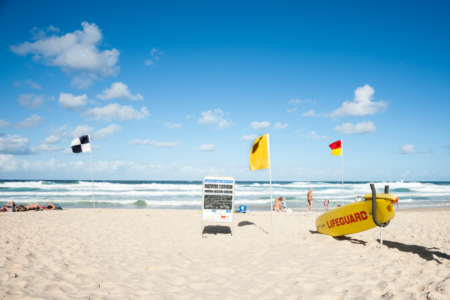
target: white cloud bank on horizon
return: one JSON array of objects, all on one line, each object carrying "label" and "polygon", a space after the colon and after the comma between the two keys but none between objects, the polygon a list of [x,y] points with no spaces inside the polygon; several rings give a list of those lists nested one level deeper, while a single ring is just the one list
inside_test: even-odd
[{"label": "white cloud bank on horizon", "polygon": [[351,122],[344,123],[335,127],[333,130],[338,132],[342,134],[363,134],[374,133],[376,129],[375,124],[369,121],[367,122],[363,121],[363,122],[355,124],[349,123]]},{"label": "white cloud bank on horizon", "polygon": [[226,118],[225,119],[225,115],[222,110],[218,108],[213,111],[211,110],[205,112],[201,112],[201,118],[196,122],[199,124],[205,125],[218,124],[216,129],[218,129],[222,130],[226,128],[228,128],[236,124]]},{"label": "white cloud bank on horizon", "polygon": [[144,99],[141,94],[137,94],[133,96],[129,90],[127,85],[126,85],[121,82],[111,83],[111,88],[107,89],[106,89],[100,94],[96,96],[98,98],[104,100],[117,99],[115,98],[130,100],[144,100]]},{"label": "white cloud bank on horizon", "polygon": [[147,145],[152,147],[163,148],[175,148],[179,146],[179,140],[178,140],[174,142],[158,142],[146,140],[135,139],[127,143],[133,145]]},{"label": "white cloud bank on horizon", "polygon": [[375,90],[367,84],[365,86],[357,88],[354,93],[355,94],[353,102],[347,101],[344,102],[341,107],[337,109],[330,114],[331,118],[335,118],[349,116],[363,116],[375,114],[379,112],[385,111],[387,109],[388,103],[381,100],[378,102],[374,102],[372,101]]},{"label": "white cloud bank on horizon", "polygon": [[81,22],[83,30],[76,30],[73,32],[62,35],[58,35],[59,31],[53,30],[54,34],[48,37],[44,31],[41,35],[34,36],[36,42],[26,42],[16,45],[11,46],[10,50],[19,55],[25,56],[28,54],[33,54],[33,60],[37,62],[41,62],[49,66],[61,67],[62,71],[72,75],[75,71],[79,75],[73,76],[72,85],[79,88],[87,88],[99,76],[113,76],[117,75],[120,69],[117,65],[118,59],[120,52],[116,49],[106,50],[100,51],[98,47],[101,43],[103,39],[103,34],[97,25],[93,23]]},{"label": "white cloud bank on horizon", "polygon": [[45,153],[51,153],[57,151],[61,151],[65,148],[58,146],[47,144],[42,144],[38,146],[33,147],[29,148],[30,142],[27,138],[18,135],[9,135],[5,137],[0,137],[0,153],[4,154],[25,155],[29,155]]}]

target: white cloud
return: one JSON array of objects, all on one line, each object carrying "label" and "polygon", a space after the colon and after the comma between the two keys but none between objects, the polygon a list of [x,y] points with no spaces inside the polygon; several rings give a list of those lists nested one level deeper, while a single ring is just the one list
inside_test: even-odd
[{"label": "white cloud", "polygon": [[145,60],[144,64],[148,66],[154,66],[155,62],[159,60],[164,54],[163,52],[155,48],[154,47],[151,51],[150,55],[153,57],[153,60],[148,59],[146,60]]},{"label": "white cloud", "polygon": [[205,145],[201,145],[200,147],[194,149],[196,149],[196,150],[205,152],[206,151],[214,151],[215,149],[215,145],[213,144],[209,144]]},{"label": "white cloud", "polygon": [[49,136],[41,143],[46,144],[55,144],[60,142],[61,141],[61,137],[57,135],[51,135]]},{"label": "white cloud", "polygon": [[155,48],[154,47],[151,51],[151,55],[154,56],[163,56],[163,52]]},{"label": "white cloud", "polygon": [[401,174],[402,177],[406,177],[410,175],[411,172],[408,170],[405,171],[405,172]]},{"label": "white cloud", "polygon": [[152,147],[167,148],[174,148],[179,146],[179,142],[178,140],[174,142],[158,142],[146,140],[135,139],[127,143],[129,144],[136,145],[147,145]]},{"label": "white cloud", "polygon": [[8,122],[4,120],[0,120],[0,129],[5,127],[9,127],[11,124]]},{"label": "white cloud", "polygon": [[331,113],[331,117],[335,118],[339,117],[352,116],[362,116],[374,114],[383,111],[387,109],[388,103],[381,100],[378,102],[372,102],[374,92],[375,92],[373,88],[367,84],[362,87],[358,87],[355,91],[354,102],[346,101],[343,103],[341,108],[337,109]]},{"label": "white cloud", "polygon": [[18,152],[25,152],[24,149],[25,148],[29,146],[30,142],[28,139],[18,135],[9,135],[6,137],[0,137],[0,153],[7,154],[21,154]]},{"label": "white cloud", "polygon": [[81,137],[81,136],[90,134],[94,129],[94,127],[91,127],[87,125],[80,125],[75,128],[75,129],[71,134],[72,138],[76,138]]},{"label": "white cloud", "polygon": [[104,107],[98,107],[93,109],[89,109],[84,112],[82,116],[94,119],[95,120],[101,120],[109,122],[113,119],[122,121],[137,120],[143,119],[150,115],[146,107],[142,107],[140,111],[135,110],[130,106],[122,106],[118,104],[114,104],[110,103],[110,104]]},{"label": "white cloud", "polygon": [[252,141],[256,140],[257,137],[259,137],[255,134],[251,135],[243,135],[241,139],[241,140]]},{"label": "white cloud", "polygon": [[293,112],[297,110],[297,107],[292,108],[294,109],[288,109],[287,111],[288,113]]},{"label": "white cloud", "polygon": [[114,124],[112,124],[108,126],[108,127],[100,129],[92,134],[92,137],[96,139],[101,139],[103,140],[107,138],[107,136],[112,134],[122,129],[122,127],[118,125]]},{"label": "white cloud", "polygon": [[144,99],[139,93],[134,96],[131,94],[127,86],[121,82],[117,82],[112,84],[110,89],[105,89],[102,94],[97,95],[96,97],[103,100],[107,100],[119,98],[121,99],[132,100],[142,100]]},{"label": "white cloud", "polygon": [[262,122],[252,122],[250,126],[252,128],[256,130],[258,130],[265,129],[270,127],[270,122],[264,121]]},{"label": "white cloud", "polygon": [[201,112],[201,116],[202,116],[198,121],[197,123],[205,125],[218,124],[216,129],[224,129],[232,126],[235,125],[233,122],[223,117],[226,115],[223,113],[221,109],[215,109],[214,111],[210,110],[205,112]]},{"label": "white cloud", "polygon": [[30,86],[28,87],[36,89],[40,89],[42,88],[41,85],[38,84],[34,82],[30,79],[23,81],[15,81],[14,84],[15,87],[23,87]]},{"label": "white cloud", "polygon": [[44,95],[37,96],[33,94],[21,94],[17,99],[20,105],[25,106],[30,109],[32,110],[37,109],[43,106],[44,104]]},{"label": "white cloud", "polygon": [[19,129],[26,128],[36,128],[42,126],[42,121],[44,118],[35,114],[28,118],[23,121],[19,122],[14,126]]},{"label": "white cloud", "polygon": [[274,129],[285,129],[289,126],[288,125],[287,123],[283,124],[279,122],[278,122],[274,125]]},{"label": "white cloud", "polygon": [[41,142],[41,144],[56,144],[61,142],[62,137],[64,137],[68,135],[68,133],[66,132],[64,132],[67,127],[67,125],[62,126],[62,127],[51,130],[47,137],[44,141]]},{"label": "white cloud", "polygon": [[361,134],[374,133],[376,129],[375,124],[369,121],[367,122],[363,121],[365,122],[358,123],[355,125],[349,122],[336,126],[333,130],[338,132],[342,134]]},{"label": "white cloud", "polygon": [[82,22],[83,30],[79,30],[63,35],[58,35],[59,31],[49,30],[57,33],[50,36],[41,33],[34,36],[36,42],[26,42],[10,47],[11,51],[19,55],[34,54],[33,60],[42,62],[47,65],[61,67],[66,73],[80,72],[80,76],[90,78],[94,75],[107,76],[115,75],[119,72],[120,68],[116,66],[120,52],[116,49],[100,51],[98,47],[101,43],[103,39],[103,35],[100,29],[94,23]]},{"label": "white cloud", "polygon": [[50,153],[58,151],[62,151],[64,148],[65,147],[52,145],[46,144],[41,144],[41,145],[33,147],[30,148],[30,153],[35,154],[46,153]]},{"label": "white cloud", "polygon": [[9,135],[6,137],[0,137],[0,153],[7,154],[21,155],[25,155],[45,153],[49,153],[62,150],[65,148],[47,144],[41,144],[41,145],[29,148],[30,142],[27,138],[17,135]]},{"label": "white cloud", "polygon": [[166,128],[173,129],[181,128],[182,126],[182,124],[167,122],[163,122],[163,124]]},{"label": "white cloud", "polygon": [[304,100],[298,99],[293,99],[288,102],[290,104],[297,105],[301,103],[316,103],[316,100],[312,101],[311,99]]},{"label": "white cloud", "polygon": [[107,136],[113,134],[118,131],[122,129],[122,127],[118,125],[114,124],[112,124],[108,126],[109,127],[99,129],[99,130],[94,132],[94,127],[90,127],[89,125],[80,125],[76,127],[74,131],[73,130],[71,134],[72,138],[77,138],[81,136],[90,134],[92,138],[96,139],[100,139],[103,140],[107,138]]},{"label": "white cloud", "polygon": [[419,152],[415,150],[414,151],[414,146],[409,144],[406,144],[400,147],[400,151],[397,153],[404,154],[413,154],[422,153],[424,152]]},{"label": "white cloud", "polygon": [[78,96],[74,96],[73,94],[65,93],[61,92],[58,100],[59,104],[66,108],[70,109],[75,110],[79,109],[82,106],[86,105],[88,98],[86,94],[85,94]]},{"label": "white cloud", "polygon": [[327,140],[328,138],[328,137],[321,135],[323,136],[318,135],[315,131],[311,131],[307,136],[307,138],[314,139],[320,139]]},{"label": "white cloud", "polygon": [[314,112],[316,111],[312,110],[309,110],[309,111],[302,114],[302,116],[307,117],[328,117],[328,114],[326,113],[318,114]]},{"label": "white cloud", "polygon": [[71,84],[74,87],[78,89],[86,89],[94,83],[94,80],[98,79],[98,77],[93,75],[84,74],[81,76],[76,76],[72,77]]}]

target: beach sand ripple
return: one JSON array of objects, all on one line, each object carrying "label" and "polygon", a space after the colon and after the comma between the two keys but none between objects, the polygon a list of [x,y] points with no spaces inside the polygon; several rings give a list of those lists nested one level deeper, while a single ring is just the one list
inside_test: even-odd
[{"label": "beach sand ripple", "polygon": [[193,210],[165,210],[73,209],[75,210],[14,213],[1,213],[0,220],[2,229],[0,243],[3,254],[0,258],[0,299],[328,299],[450,299],[450,211],[400,212],[384,231],[384,248],[379,250],[379,228],[344,237],[334,238],[316,233],[314,222],[319,213],[278,213],[274,215],[275,234],[271,235],[270,212],[260,212],[235,215],[235,235],[231,238],[229,224],[207,223],[200,238],[200,214]]}]

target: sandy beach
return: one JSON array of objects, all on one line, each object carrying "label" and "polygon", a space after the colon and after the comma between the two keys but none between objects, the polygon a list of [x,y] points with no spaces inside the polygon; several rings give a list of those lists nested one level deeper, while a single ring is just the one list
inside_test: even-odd
[{"label": "sandy beach", "polygon": [[317,211],[306,217],[305,212],[279,213],[274,215],[275,235],[270,235],[270,212],[256,212],[249,214],[235,214],[235,235],[231,237],[227,226],[206,225],[202,239],[200,235],[200,213],[193,210],[165,210],[73,209],[75,210],[14,213],[2,213],[0,217],[1,227],[0,299],[429,299],[450,299],[450,211],[398,212],[396,217],[384,231],[384,248],[379,250],[379,228],[346,237],[334,238],[316,233],[314,223]]}]

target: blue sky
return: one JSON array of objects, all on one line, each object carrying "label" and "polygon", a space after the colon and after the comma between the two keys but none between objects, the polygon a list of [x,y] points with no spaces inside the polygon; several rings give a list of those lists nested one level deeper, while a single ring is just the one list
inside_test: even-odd
[{"label": "blue sky", "polygon": [[71,154],[69,146],[74,137],[89,133],[92,137],[95,179],[141,180],[201,180],[204,175],[233,175],[239,180],[268,180],[268,170],[249,172],[248,157],[254,136],[270,133],[273,180],[340,180],[340,157],[331,157],[330,143],[342,138],[344,147],[344,176],[346,180],[399,180],[450,181],[449,109],[450,77],[449,5],[443,2],[316,2],[312,3],[227,1],[153,2],[77,1],[76,5],[59,1],[2,1],[0,5],[0,53],[1,57],[0,82],[1,95],[0,124],[0,179],[90,179],[89,154]]}]

